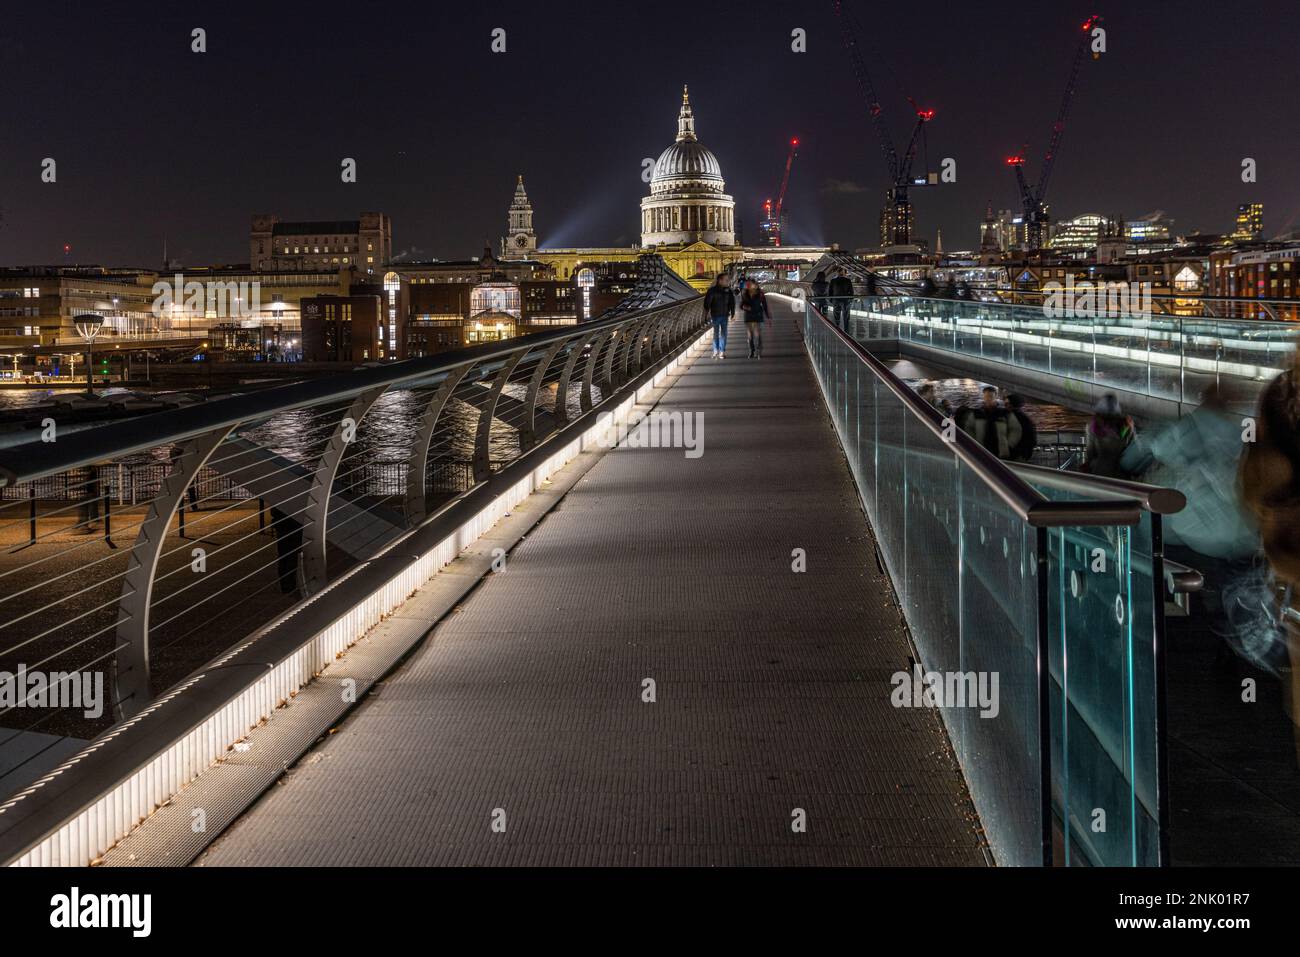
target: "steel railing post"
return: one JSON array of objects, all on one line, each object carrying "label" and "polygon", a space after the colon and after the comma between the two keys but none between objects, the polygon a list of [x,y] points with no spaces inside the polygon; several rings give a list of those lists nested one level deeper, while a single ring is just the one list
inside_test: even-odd
[{"label": "steel railing post", "polygon": [[551,364],[568,340],[561,340],[552,345],[538,363],[530,379],[525,399],[524,418],[519,429],[519,444],[521,454],[532,448],[536,443],[536,402],[546,374]]},{"label": "steel railing post", "polygon": [[586,348],[600,334],[595,332],[585,334],[575,340],[570,338],[570,351],[562,370],[557,386],[557,393],[554,411],[556,429],[568,423],[567,397],[571,377],[578,361],[582,356]]},{"label": "steel railing post", "polygon": [[593,407],[592,390],[595,369],[600,357],[602,348],[606,348],[612,345],[613,341],[614,329],[599,332],[591,347],[584,370],[580,400],[580,406],[583,412],[589,411]]},{"label": "steel railing post", "polygon": [[415,439],[408,454],[406,489],[404,499],[404,512],[409,526],[417,524],[427,518],[426,484],[428,453],[439,418],[450,397],[474,364],[468,363],[449,370],[418,420]]},{"label": "steel railing post", "polygon": [[173,462],[172,471],[162,480],[159,494],[152,499],[129,556],[119,601],[116,629],[117,651],[113,659],[114,709],[119,719],[130,717],[141,709],[150,699],[149,672],[149,619],[155,573],[172,514],[181,513],[183,524],[184,494],[198,471],[234,428],[233,425],[215,429],[188,441]]},{"label": "steel railing post", "polygon": [[327,582],[326,551],[329,504],[337,471],[347,447],[355,438],[355,431],[368,411],[389,386],[383,385],[362,393],[355,398],[344,415],[335,426],[332,435],[313,472],[303,524],[303,546],[300,559],[304,589],[308,595],[318,592]]},{"label": "steel railing post", "polygon": [[493,382],[489,396],[485,403],[480,415],[477,426],[474,457],[474,482],[484,481],[491,475],[490,442],[491,424],[494,418],[497,402],[506,382],[528,350],[523,348],[503,363]]}]

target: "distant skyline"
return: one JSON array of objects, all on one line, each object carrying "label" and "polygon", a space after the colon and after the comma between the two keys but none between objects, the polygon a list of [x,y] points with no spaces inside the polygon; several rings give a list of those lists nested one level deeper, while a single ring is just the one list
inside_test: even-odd
[{"label": "distant skyline", "polygon": [[[6,120],[0,155],[0,264],[161,265],[165,236],[170,255],[188,264],[246,262],[249,218],[264,211],[289,220],[348,219],[367,209],[393,218],[394,252],[422,258],[464,258],[501,237],[517,174],[525,177],[542,246],[625,246],[638,241],[642,162],[672,143],[682,83],[689,83],[700,140],[717,155],[749,244],[757,243],[762,200],[777,192],[789,137],[801,139],[787,199],[788,241],[874,246],[886,167],[846,56],[830,2],[699,3],[690,10],[697,27],[628,4],[509,2],[475,8],[401,3],[336,9],[236,3],[85,5],[55,2],[8,10],[0,44]],[[957,183],[914,191],[918,235],[932,244],[940,228],[946,249],[974,248],[985,207],[1017,209],[1014,176],[1003,160],[1027,143],[1029,179],[1036,177],[1065,83],[1079,24],[1093,12],[1105,17],[1107,53],[1084,63],[1048,198],[1055,219],[1093,212],[1135,219],[1162,208],[1180,231],[1230,231],[1238,203],[1263,202],[1266,237],[1300,225],[1300,127],[1292,101],[1300,2],[1268,0],[1239,9],[1203,0],[1088,5],[1072,2],[936,2],[921,8],[846,0],[866,27],[870,69],[897,141],[909,130],[908,96],[937,112],[928,129],[928,169],[955,158]],[[340,182],[342,158],[357,159],[358,182]],[[1244,157],[1258,162],[1258,182],[1240,182]],[[808,53],[790,52],[794,28],[807,31]],[[206,29],[207,53],[190,52],[194,27]],[[506,29],[506,53],[491,53],[491,30]],[[57,182],[40,182],[44,157],[57,161]]]}]

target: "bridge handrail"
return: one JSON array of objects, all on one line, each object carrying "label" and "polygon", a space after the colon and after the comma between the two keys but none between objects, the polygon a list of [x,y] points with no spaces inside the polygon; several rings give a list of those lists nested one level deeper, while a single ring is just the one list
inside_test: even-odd
[{"label": "bridge handrail", "polygon": [[[1030,302],[1010,302],[999,299],[968,298],[964,299],[936,296],[921,296],[906,292],[889,290],[877,293],[874,298],[885,299],[904,299],[927,303],[999,307],[1009,309],[1039,309],[1041,304]],[[1256,319],[1209,315],[1186,315],[1171,313],[1153,313],[1141,318],[1237,325],[1247,325],[1273,329],[1291,325],[1288,321],[1276,319]],[[1226,301],[1244,304],[1284,305],[1290,309],[1300,309],[1300,300],[1263,300],[1231,298],[1210,299],[1216,302]],[[1086,318],[1092,320],[1135,318],[1122,316],[1095,316]],[[1153,297],[1160,301],[1177,299],[1182,297]],[[1188,297],[1203,300],[1209,297],[1198,297]],[[1037,296],[1046,295],[1041,293],[1031,293]]]},{"label": "bridge handrail", "polygon": [[1133,497],[1079,501],[1053,501],[1034,488],[1022,477],[929,404],[882,362],[808,303],[808,307],[835,333],[901,402],[937,436],[951,447],[956,455],[1023,520],[1036,527],[1090,525],[1139,524],[1144,504],[1143,500]]},{"label": "bridge handrail", "polygon": [[221,427],[249,422],[264,416],[356,397],[374,388],[436,383],[443,376],[460,367],[504,360],[518,352],[522,344],[532,347],[525,357],[578,334],[589,334],[647,319],[701,298],[696,296],[655,307],[523,336],[439,353],[432,356],[358,368],[338,374],[280,386],[111,423],[79,433],[76,444],[35,441],[0,449],[0,487],[32,480],[118,456],[192,438]]},{"label": "bridge handrail", "polygon": [[1077,494],[1100,497],[1108,493],[1115,493],[1135,498],[1147,511],[1164,515],[1180,512],[1186,505],[1186,496],[1177,489],[1152,485],[1130,480],[1055,469],[1031,464],[1031,463],[1007,463],[1013,472],[1032,482]]}]

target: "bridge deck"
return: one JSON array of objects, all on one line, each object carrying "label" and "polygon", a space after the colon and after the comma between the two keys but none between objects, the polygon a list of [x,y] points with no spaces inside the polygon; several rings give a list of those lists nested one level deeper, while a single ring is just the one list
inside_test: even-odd
[{"label": "bridge deck", "polygon": [[[909,666],[897,605],[874,559],[872,538],[790,314],[776,299],[765,359],[746,359],[742,324],[733,322],[727,360],[699,359],[666,394],[660,409],[703,414],[703,456],[687,459],[682,449],[618,449],[607,453],[512,554],[504,573],[491,575],[337,731],[308,755],[201,857],[200,864],[619,865],[644,864],[983,864],[976,820],[937,714],[890,707],[890,675]],[[795,548],[807,551],[807,572],[790,570]],[[796,807],[807,812],[807,833],[791,830]],[[641,701],[645,678],[655,679],[656,702]],[[505,812],[506,833],[492,832],[493,810]]]}]

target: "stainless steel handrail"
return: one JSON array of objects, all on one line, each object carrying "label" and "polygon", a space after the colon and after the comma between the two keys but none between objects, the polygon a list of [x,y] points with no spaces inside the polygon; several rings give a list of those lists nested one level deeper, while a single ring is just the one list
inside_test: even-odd
[{"label": "stainless steel handrail", "polygon": [[886,366],[809,303],[805,306],[836,334],[899,400],[944,443],[996,494],[1024,521],[1035,527],[1052,527],[1082,525],[1137,525],[1141,519],[1142,503],[1138,498],[1104,499],[1076,502],[1062,502],[1050,500],[960,428],[947,429],[945,423],[956,425],[922,399]]},{"label": "stainless steel handrail", "polygon": [[1176,489],[1156,486],[1124,479],[1090,475],[1085,473],[1067,472],[1026,463],[1008,463],[1011,470],[1028,480],[1046,486],[1083,495],[1096,496],[1104,492],[1113,492],[1132,497],[1140,501],[1146,510],[1159,514],[1172,514],[1181,511],[1186,505],[1186,496]]},{"label": "stainless steel handrail", "polygon": [[522,345],[530,347],[524,358],[543,351],[557,341],[622,327],[680,307],[695,299],[685,299],[649,309],[514,338],[378,366],[369,366],[317,379],[303,381],[152,414],[79,431],[75,443],[35,441],[0,449],[0,486],[15,484],[169,443],[187,440],[221,427],[232,426],[266,416],[328,402],[354,398],[374,388],[436,383],[441,375],[462,365],[500,361],[518,353]]},{"label": "stainless steel handrail", "polygon": [[[872,297],[855,296],[856,299],[867,298],[897,299],[920,302],[941,304],[947,306],[955,305],[982,306],[1009,309],[1041,309],[1041,304],[1030,302],[1009,302],[1001,300],[967,299],[957,299],[932,296],[921,296],[895,291],[887,291]],[[1249,325],[1272,329],[1285,329],[1294,325],[1288,321],[1271,319],[1264,320],[1205,315],[1182,315],[1170,313],[1159,313],[1145,318],[1212,323],[1220,325]],[[1259,305],[1264,301],[1249,299],[1234,299],[1230,302]],[[1300,300],[1282,301],[1291,308],[1300,309]],[[1126,317],[1098,317],[1085,317],[1083,321],[1094,321],[1107,318],[1121,319]]]}]

